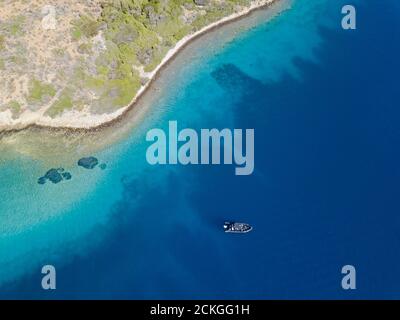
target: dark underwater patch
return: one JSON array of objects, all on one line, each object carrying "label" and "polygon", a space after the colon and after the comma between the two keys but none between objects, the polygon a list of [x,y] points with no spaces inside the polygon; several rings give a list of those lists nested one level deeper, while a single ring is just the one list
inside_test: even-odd
[{"label": "dark underwater patch", "polygon": [[69,180],[73,177],[72,176],[69,172],[65,172],[64,168],[53,168],[46,172],[46,174],[38,179],[38,184],[44,185],[47,181],[48,180],[55,184],[57,184],[64,180]]},{"label": "dark underwater patch", "polygon": [[97,166],[99,162],[97,158],[90,156],[92,157],[86,157],[79,159],[78,164],[78,166],[80,166],[87,169],[93,169]]},{"label": "dark underwater patch", "polygon": [[244,94],[247,94],[260,89],[264,85],[260,81],[248,75],[241,70],[234,64],[228,63],[220,66],[210,73],[215,80],[223,89],[237,93],[240,92]]}]

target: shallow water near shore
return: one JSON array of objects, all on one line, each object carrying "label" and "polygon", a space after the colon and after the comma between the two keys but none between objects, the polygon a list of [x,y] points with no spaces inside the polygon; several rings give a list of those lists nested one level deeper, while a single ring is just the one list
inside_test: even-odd
[{"label": "shallow water near shore", "polygon": [[[400,260],[397,253],[400,249],[397,182],[400,175],[398,164],[400,159],[396,83],[400,49],[395,35],[399,36],[399,12],[394,1],[381,2],[376,0],[359,2],[359,30],[343,31],[340,27],[340,10],[345,1],[317,1],[293,0],[274,10],[292,7],[267,23],[269,13],[259,12],[251,17],[204,36],[182,52],[167,68],[141,103],[142,113],[132,113],[116,127],[89,134],[55,133],[47,137],[44,132],[23,132],[5,137],[1,142],[0,179],[0,296],[30,298],[393,298],[398,298]],[[233,166],[149,166],[146,162],[146,131],[156,127],[166,129],[170,120],[177,120],[179,128],[255,128],[255,173],[250,177],[236,177]],[[354,263],[361,279],[358,291],[350,292],[340,290],[341,266]],[[53,263],[57,269],[57,291],[45,293],[40,287],[40,266]],[[36,181],[51,167],[63,167],[72,174],[72,180],[41,186]],[[254,231],[244,236],[228,236],[221,231],[223,220],[247,221],[253,225]],[[85,170],[75,165],[78,158],[92,154],[107,165],[106,169]],[[383,265],[385,272],[377,272]]]}]

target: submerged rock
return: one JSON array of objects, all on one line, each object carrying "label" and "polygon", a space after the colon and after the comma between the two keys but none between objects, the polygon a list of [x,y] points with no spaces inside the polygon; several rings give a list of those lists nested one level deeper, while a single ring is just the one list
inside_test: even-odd
[{"label": "submerged rock", "polygon": [[59,168],[57,169],[53,168],[46,172],[44,176],[39,178],[37,183],[42,185],[45,184],[47,180],[51,181],[52,183],[56,184],[60,182],[65,179],[65,180],[69,180],[73,177],[72,176],[69,172],[65,172],[64,168]]},{"label": "submerged rock", "polygon": [[52,182],[56,184],[62,181],[63,179],[62,175],[61,174],[58,169],[50,169],[45,175],[44,177]]},{"label": "submerged rock", "polygon": [[107,166],[105,163],[103,163],[99,166],[101,170],[105,170]]},{"label": "submerged rock", "polygon": [[98,164],[98,159],[94,157],[88,157],[84,158],[81,158],[78,162],[78,166],[79,166],[83,167],[87,169],[91,169],[95,168]]},{"label": "submerged rock", "polygon": [[63,174],[62,172],[62,177],[66,180],[70,180],[72,177],[72,175],[68,172],[64,172]]},{"label": "submerged rock", "polygon": [[42,185],[46,183],[46,177],[42,176],[44,177],[40,177],[38,180],[38,184],[41,184]]}]

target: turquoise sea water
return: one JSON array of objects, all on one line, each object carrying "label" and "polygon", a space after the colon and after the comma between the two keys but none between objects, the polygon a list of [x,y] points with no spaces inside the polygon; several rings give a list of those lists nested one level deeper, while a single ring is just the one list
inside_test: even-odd
[{"label": "turquoise sea water", "polygon": [[[359,25],[357,31],[344,31],[340,27],[342,0],[282,1],[270,11],[258,12],[250,18],[207,35],[186,49],[169,67],[155,84],[157,88],[144,120],[123,139],[94,155],[107,164],[107,170],[86,171],[73,165],[64,166],[73,176],[72,180],[55,185],[38,185],[36,179],[49,169],[47,162],[21,155],[14,161],[0,161],[0,293],[5,297],[42,298],[352,298],[397,298],[400,285],[398,253],[400,249],[397,191],[398,171],[399,114],[395,84],[399,69],[399,9],[395,1],[356,1]],[[234,166],[150,166],[145,159],[147,130],[158,127],[166,129],[170,120],[177,120],[179,128],[256,128],[255,171],[251,177],[234,176]],[[346,292],[340,288],[341,266],[354,263],[360,278],[358,291]],[[255,231],[243,237],[231,237],[220,231],[225,219],[251,222]],[[40,289],[40,267],[46,263],[57,267],[57,291],[48,293]]]}]

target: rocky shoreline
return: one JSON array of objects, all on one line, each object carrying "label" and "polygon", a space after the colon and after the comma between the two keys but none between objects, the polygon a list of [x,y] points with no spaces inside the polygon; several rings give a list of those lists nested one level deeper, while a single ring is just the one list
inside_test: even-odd
[{"label": "rocky shoreline", "polygon": [[136,95],[128,105],[112,113],[100,114],[93,114],[87,111],[66,111],[61,115],[54,118],[38,114],[32,111],[27,112],[23,114],[17,119],[13,119],[11,112],[0,112],[0,132],[19,131],[31,127],[78,130],[94,130],[106,126],[110,126],[117,122],[130,110],[134,107],[144,93],[148,90],[163,68],[167,66],[180,51],[195,39],[202,35],[226,24],[245,17],[256,10],[264,8],[269,6],[279,0],[254,0],[251,5],[240,11],[225,17],[209,25],[194,33],[188,35],[183,38],[170,50],[167,53],[161,62],[152,72],[148,72],[149,81],[142,85]]}]

